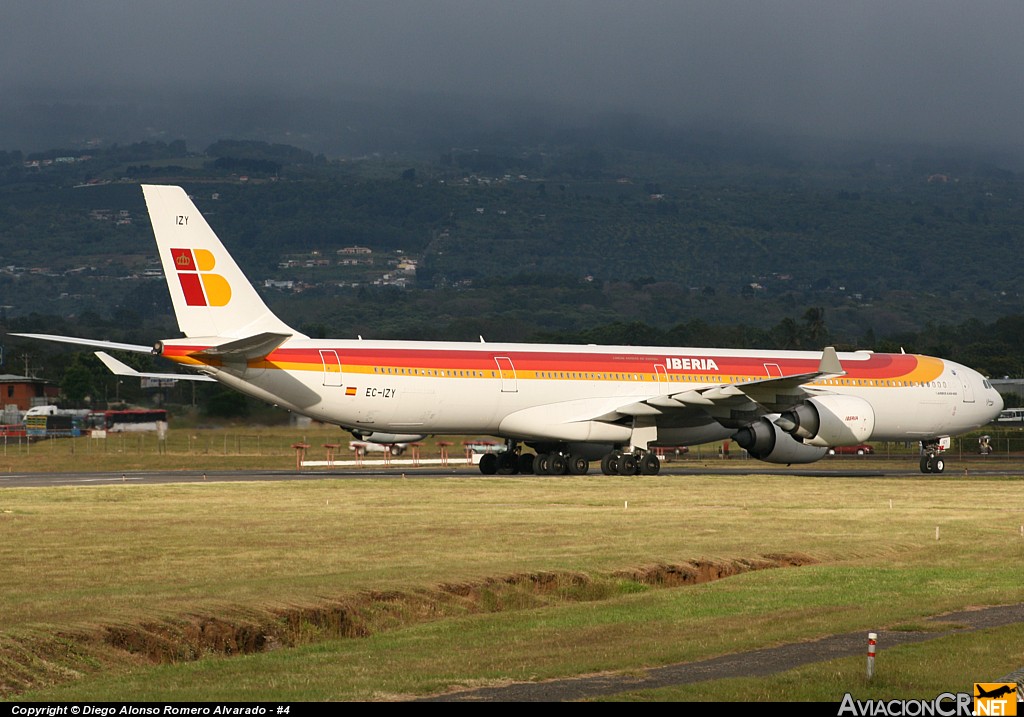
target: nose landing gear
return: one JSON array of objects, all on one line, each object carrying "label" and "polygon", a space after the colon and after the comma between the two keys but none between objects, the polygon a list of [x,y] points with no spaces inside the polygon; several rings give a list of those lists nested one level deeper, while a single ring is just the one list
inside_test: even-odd
[{"label": "nose landing gear", "polygon": [[941,455],[941,449],[940,444],[936,441],[922,441],[921,446],[922,454],[920,460],[920,469],[922,473],[931,474],[939,474],[944,472],[945,466],[945,462]]}]

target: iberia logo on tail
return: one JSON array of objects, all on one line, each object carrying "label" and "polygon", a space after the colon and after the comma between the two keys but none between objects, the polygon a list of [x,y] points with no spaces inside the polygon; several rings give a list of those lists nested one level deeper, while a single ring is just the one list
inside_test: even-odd
[{"label": "iberia logo on tail", "polygon": [[170,250],[187,306],[226,306],[231,297],[231,287],[221,274],[209,273],[215,267],[216,261],[210,250],[200,249],[175,248]]}]

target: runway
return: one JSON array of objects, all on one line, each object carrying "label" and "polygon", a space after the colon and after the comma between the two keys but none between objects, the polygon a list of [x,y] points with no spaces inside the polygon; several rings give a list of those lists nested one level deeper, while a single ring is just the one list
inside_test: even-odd
[{"label": "runway", "polygon": [[[499,475],[481,475],[475,467],[455,462],[447,467],[380,467],[353,469],[268,470],[166,471],[8,473],[0,475],[0,488],[36,488],[70,486],[155,485],[181,483],[314,480],[380,479],[385,480],[455,478],[489,481],[522,478],[558,481],[571,476]],[[690,463],[680,464],[664,464],[658,476],[605,476],[593,469],[586,476],[596,480],[621,481],[641,481],[667,477],[769,475],[800,477],[883,479],[887,478],[952,479],[982,479],[988,477],[1024,477],[1024,464],[1016,461],[981,465],[976,461],[966,462],[962,465],[952,461],[948,465],[946,472],[938,476],[921,474],[913,461],[907,460],[905,468],[892,465],[893,461],[888,461],[885,466],[858,465],[854,468],[853,461],[798,469],[744,461],[744,466],[728,467]]]}]

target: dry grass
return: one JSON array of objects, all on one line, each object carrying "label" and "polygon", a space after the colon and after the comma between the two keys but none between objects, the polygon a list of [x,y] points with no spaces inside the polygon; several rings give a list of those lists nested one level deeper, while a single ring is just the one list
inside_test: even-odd
[{"label": "dry grass", "polygon": [[[31,489],[0,491],[0,562],[4,567],[4,588],[0,593],[0,678],[16,688],[59,683],[90,673],[122,674],[141,659],[183,660],[358,635],[408,634],[409,625],[441,623],[455,652],[438,673],[438,635],[429,630],[385,661],[372,640],[359,649],[367,675],[331,697],[363,700],[375,694],[367,685],[402,675],[403,690],[424,691],[452,681],[522,673],[515,665],[529,664],[539,674],[570,674],[685,659],[831,632],[908,621],[961,606],[1024,600],[1019,580],[1005,568],[1024,557],[1024,498],[1016,481],[913,478],[880,480],[749,476],[622,478],[463,477],[437,479],[335,479],[293,482]],[[819,565],[721,581],[695,598],[643,587],[684,573],[762,559],[771,555],[806,555]],[[212,683],[202,699],[221,699],[244,683],[273,699],[266,670],[293,670],[286,650],[267,654],[251,682],[234,675],[232,686]],[[483,611],[511,616],[490,626],[464,620]],[[517,613],[559,626],[528,628]],[[319,699],[322,687],[311,685],[305,699]],[[349,679],[329,672],[323,680]],[[691,643],[698,627],[703,641]]]}]

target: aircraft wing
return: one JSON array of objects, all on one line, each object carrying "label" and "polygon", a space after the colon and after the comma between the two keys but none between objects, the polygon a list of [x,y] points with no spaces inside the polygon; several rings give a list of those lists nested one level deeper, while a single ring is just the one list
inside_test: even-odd
[{"label": "aircraft wing", "polygon": [[10,333],[9,335],[43,340],[88,346],[96,348],[101,348],[141,353],[152,353],[152,346],[130,344],[115,342],[45,334],[23,333]]},{"label": "aircraft wing", "polygon": [[824,351],[816,371],[764,379],[738,384],[721,384],[669,394],[626,398],[606,396],[530,407],[506,416],[501,425],[502,431],[513,435],[536,436],[572,441],[624,441],[636,427],[697,428],[715,425],[738,430],[765,416],[776,414],[797,406],[820,392],[805,388],[805,384],[818,378],[845,374],[832,347]]},{"label": "aircraft wing", "polygon": [[687,410],[702,409],[726,424],[730,417],[742,418],[741,422],[750,420],[750,417],[782,412],[800,404],[817,393],[804,387],[806,384],[821,378],[845,375],[834,347],[826,347],[816,371],[762,379],[736,384],[723,384],[701,389],[693,389],[672,394],[650,397],[618,407],[612,412],[595,420],[611,420],[615,416],[671,416]]},{"label": "aircraft wing", "polygon": [[188,374],[166,373],[140,372],[127,365],[110,355],[102,351],[98,351],[94,353],[107,367],[115,375],[139,378],[149,378],[179,380],[206,381],[214,381],[216,380],[204,374]]},{"label": "aircraft wing", "polygon": [[845,374],[834,347],[825,347],[817,370],[812,372],[767,378],[738,384],[713,387],[700,392],[692,391],[672,396],[687,404],[693,397],[691,393],[699,393],[699,398],[710,401],[713,406],[728,406],[739,403],[752,403],[764,408],[766,413],[778,413],[796,406],[815,394],[803,387],[808,383],[826,377],[841,376]]}]

